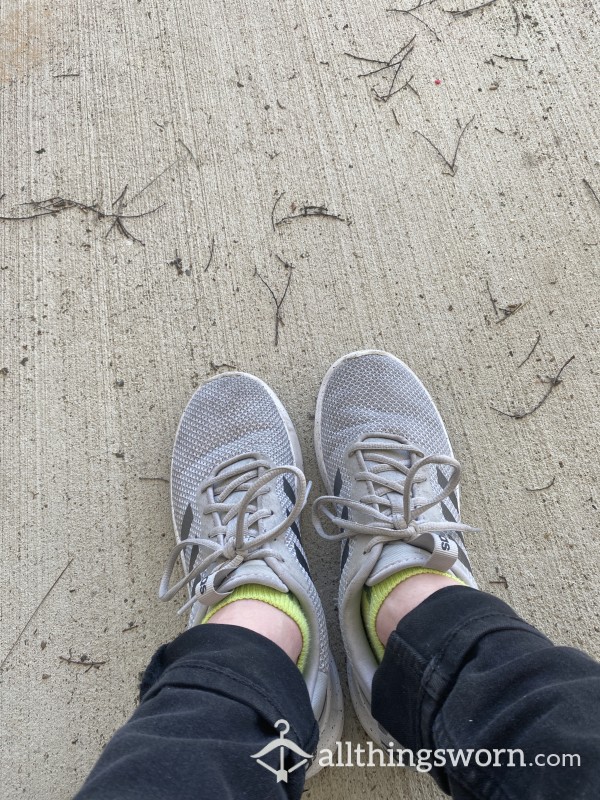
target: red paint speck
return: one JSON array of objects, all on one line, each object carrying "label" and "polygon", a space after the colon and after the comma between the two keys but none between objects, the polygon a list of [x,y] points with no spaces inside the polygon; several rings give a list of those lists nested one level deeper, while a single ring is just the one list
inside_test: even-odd
[{"label": "red paint speck", "polygon": [[434,80],[435,85],[441,85],[442,81],[439,79],[435,79],[435,82]]}]

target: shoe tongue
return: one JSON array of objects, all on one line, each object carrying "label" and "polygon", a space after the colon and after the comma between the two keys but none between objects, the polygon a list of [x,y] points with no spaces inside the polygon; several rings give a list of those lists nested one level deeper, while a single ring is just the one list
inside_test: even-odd
[{"label": "shoe tongue", "polygon": [[[427,552],[405,542],[397,541],[385,544],[377,561],[366,583],[370,586],[376,585],[401,570],[416,566],[422,566],[429,556]],[[411,453],[402,449],[402,445],[398,442],[398,450],[377,450],[377,445],[383,443],[389,445],[390,439],[379,437],[370,437],[365,440],[369,445],[373,444],[372,450],[365,454],[366,469],[372,469],[377,463],[369,459],[370,452],[379,455],[384,455],[395,459],[408,469],[412,466]],[[392,468],[377,473],[377,477],[398,483],[403,483],[405,476],[397,470]],[[403,493],[389,491],[382,495],[395,505],[398,513],[403,513]],[[380,509],[387,514],[391,514],[391,510],[387,507]]]},{"label": "shoe tongue", "polygon": [[368,586],[376,585],[391,576],[403,570],[418,566],[424,566],[430,555],[427,551],[405,542],[391,542],[383,546],[381,553],[371,573],[366,582]]},{"label": "shoe tongue", "polygon": [[[240,488],[228,496],[225,502],[230,505],[233,505],[237,503],[243,498],[246,493],[247,489],[242,489]],[[248,467],[249,473],[255,463],[255,459],[249,457],[247,458],[236,461],[235,466]],[[236,527],[236,519],[235,517],[227,524],[227,536],[235,535]],[[221,488],[227,485],[231,479],[224,478],[222,484],[218,487]],[[220,472],[224,472],[232,466],[228,465],[215,474],[218,478]],[[255,474],[251,480],[258,476]],[[256,531],[252,531],[251,533],[256,533]],[[259,498],[256,502],[260,502]]]},{"label": "shoe tongue", "polygon": [[[221,585],[220,591],[231,591],[240,586],[252,583],[268,587],[283,592],[289,592],[288,588],[264,561],[256,560],[250,560],[242,563]],[[232,505],[240,501],[246,493],[247,489],[241,489],[228,496],[226,502]],[[250,469],[255,462],[253,457],[236,461],[236,466],[246,466]],[[236,520],[235,518],[227,525],[227,536],[235,536]],[[256,530],[252,530],[249,535],[256,534]],[[260,497],[255,502],[260,503]],[[227,483],[225,479],[223,486]]]},{"label": "shoe tongue", "polygon": [[242,563],[222,584],[219,588],[219,591],[228,592],[240,586],[248,584],[258,584],[264,586],[286,593],[289,591],[288,587],[284,584],[271,568],[264,561],[254,560],[250,560]]},{"label": "shoe tongue", "polygon": [[[367,469],[382,466],[376,462],[370,460],[369,455],[372,454],[385,456],[394,458],[408,469],[411,465],[411,457],[410,453],[402,449],[400,442],[397,450],[384,449],[378,450],[376,445],[381,444],[389,445],[390,439],[375,436],[364,439],[365,443],[372,445],[372,449],[366,452],[364,456]],[[404,475],[396,469],[391,468],[376,473],[379,478],[398,483],[404,483]],[[398,492],[387,491],[383,496],[393,503],[400,513],[403,506],[403,495]],[[385,513],[391,514],[391,510],[387,507],[380,509]]]}]

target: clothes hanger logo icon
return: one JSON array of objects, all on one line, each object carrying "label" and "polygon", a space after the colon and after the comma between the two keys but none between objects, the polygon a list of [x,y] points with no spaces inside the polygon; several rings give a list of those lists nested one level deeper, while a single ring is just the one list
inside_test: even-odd
[{"label": "clothes hanger logo icon", "polygon": [[[276,778],[277,783],[282,782],[288,783],[288,775],[304,765],[312,758],[311,754],[305,752],[294,742],[285,738],[291,728],[289,724],[286,720],[280,719],[274,725],[275,728],[280,730],[279,738],[275,739],[258,752],[250,757],[257,759],[257,763],[274,774]],[[285,755],[286,749],[301,757],[301,760],[288,770],[284,768]],[[279,748],[279,765],[277,769],[261,759],[266,755]]]}]

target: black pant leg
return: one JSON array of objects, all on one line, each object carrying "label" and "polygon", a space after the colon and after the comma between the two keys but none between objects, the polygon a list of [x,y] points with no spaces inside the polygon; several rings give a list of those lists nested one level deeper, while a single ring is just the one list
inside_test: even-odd
[{"label": "black pant leg", "polygon": [[[301,797],[306,769],[301,767],[289,773],[288,782],[277,782],[276,776],[251,757],[280,735],[273,724],[282,718],[291,725],[287,737],[307,753],[313,753],[318,743],[318,730],[303,677],[295,665],[279,647],[261,635],[237,626],[211,624],[194,627],[158,650],[147,669],[142,681],[140,705],[130,719],[109,742],[75,800],[172,800],[257,799],[296,800]],[[289,769],[302,759],[286,750],[285,769]],[[264,762],[279,767],[278,751],[264,757]]]},{"label": "black pant leg", "polygon": [[[372,707],[374,716],[401,745],[414,751],[443,749],[523,751],[523,756],[498,753],[493,762],[500,766],[486,766],[487,754],[478,754],[480,763],[460,764],[434,767],[431,773],[441,788],[457,800],[596,800],[600,795],[600,664],[575,649],[556,646],[499,599],[467,587],[448,587],[435,593],[402,620],[389,638],[384,658],[374,678]],[[536,765],[535,758],[575,756],[574,760],[556,766]]]}]

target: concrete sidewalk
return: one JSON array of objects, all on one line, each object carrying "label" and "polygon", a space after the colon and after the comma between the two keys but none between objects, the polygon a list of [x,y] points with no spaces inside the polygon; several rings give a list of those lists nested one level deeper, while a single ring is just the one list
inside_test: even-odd
[{"label": "concrete sidewalk", "polygon": [[[179,415],[195,385],[216,371],[232,367],[256,373],[275,388],[298,426],[309,476],[320,490],[311,443],[313,405],[321,378],[331,361],[348,350],[370,347],[392,350],[416,369],[437,400],[465,469],[463,519],[484,529],[469,541],[481,586],[507,600],[554,639],[599,654],[598,454],[600,204],[583,181],[600,193],[598,10],[593,2],[498,0],[468,16],[448,13],[476,2],[439,0],[411,15],[385,12],[390,3],[207,0],[5,0],[0,7],[0,215],[21,217],[51,212],[33,220],[0,221],[0,490],[2,559],[0,649],[0,782],[3,796],[63,800],[79,786],[110,736],[134,708],[137,677],[157,645],[181,630],[183,622],[156,600],[158,580],[173,542],[168,496],[169,453]],[[435,798],[441,796],[426,776],[377,768],[326,770],[308,786],[306,798]],[[343,666],[334,608],[338,552],[316,538],[306,516],[303,535],[328,612],[339,665]],[[275,346],[275,304],[256,269],[280,299],[289,277],[282,260],[294,266]],[[403,65],[364,78],[357,75],[386,64],[405,45]],[[365,741],[350,708],[345,737]],[[524,419],[504,415],[531,410],[551,388],[547,401]],[[557,385],[548,382],[573,354]],[[342,219],[325,217],[307,207],[324,208]]]}]

